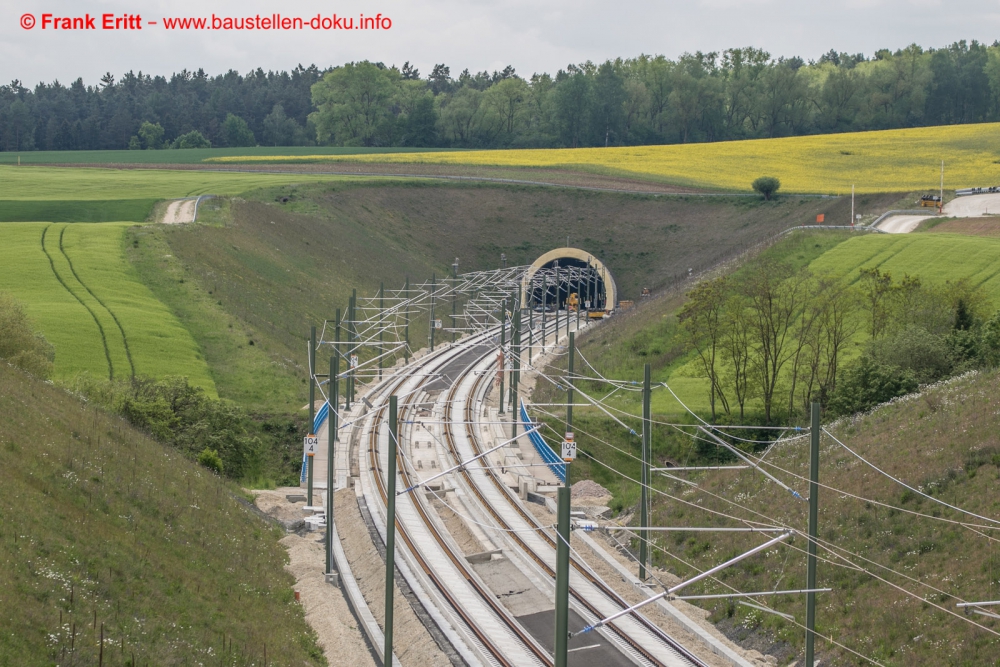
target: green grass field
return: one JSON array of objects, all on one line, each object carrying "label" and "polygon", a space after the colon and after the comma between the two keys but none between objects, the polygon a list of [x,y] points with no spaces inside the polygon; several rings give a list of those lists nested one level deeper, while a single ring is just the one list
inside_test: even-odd
[{"label": "green grass field", "polygon": [[966,279],[974,286],[981,287],[994,307],[1000,306],[1000,238],[977,237],[954,234],[928,234],[868,235],[852,239],[826,253],[809,265],[815,273],[829,273],[839,276],[856,277],[861,269],[877,267],[899,279],[905,274],[919,276],[925,283],[938,284]]},{"label": "green grass field", "polygon": [[5,186],[0,205],[1,211],[8,201],[58,201],[69,202],[85,200],[160,199],[172,199],[206,194],[233,195],[255,188],[300,183],[339,181],[352,178],[338,175],[299,175],[128,169],[33,167],[20,167],[0,166],[0,180]]},{"label": "green grass field", "polygon": [[271,156],[281,156],[286,159],[293,156],[336,155],[364,155],[405,152],[432,152],[436,149],[397,147],[389,148],[335,147],[279,147],[260,146],[245,148],[220,148],[169,150],[146,150],[134,151],[126,150],[52,151],[0,152],[0,164],[60,164],[194,164],[213,158],[259,158]]},{"label": "green grass field", "polygon": [[68,380],[85,371],[99,377],[128,377],[134,374],[158,376],[179,375],[188,377],[193,385],[204,387],[211,396],[215,394],[214,383],[198,348],[191,336],[164,305],[154,297],[124,256],[123,241],[129,223],[101,223],[83,226],[68,224],[32,223],[9,223],[0,229],[4,241],[0,246],[0,290],[7,291],[23,302],[36,325],[56,348],[55,378]]},{"label": "green grass field", "polygon": [[81,222],[144,221],[149,215],[157,199],[120,199],[116,200],[0,200],[0,222],[26,222],[37,221],[60,222]]}]

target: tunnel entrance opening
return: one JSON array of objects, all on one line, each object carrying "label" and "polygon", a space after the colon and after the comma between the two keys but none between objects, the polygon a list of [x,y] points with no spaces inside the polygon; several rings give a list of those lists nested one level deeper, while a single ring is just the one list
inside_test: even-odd
[{"label": "tunnel entrance opening", "polygon": [[567,308],[603,312],[614,310],[617,304],[617,291],[613,277],[604,264],[592,255],[580,249],[567,247],[553,250],[539,257],[529,268],[522,281],[522,297],[526,306],[534,309],[563,310]]},{"label": "tunnel entrance opening", "polygon": [[529,307],[537,309],[564,310],[569,302],[572,307],[580,307],[586,310],[607,310],[607,292],[601,272],[580,259],[562,257],[546,263],[537,271],[528,288],[526,296],[526,303]]}]

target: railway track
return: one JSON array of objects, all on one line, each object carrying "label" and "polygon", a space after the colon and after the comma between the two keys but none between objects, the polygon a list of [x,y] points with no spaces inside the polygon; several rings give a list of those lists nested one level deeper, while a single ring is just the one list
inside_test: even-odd
[{"label": "railway track", "polygon": [[[487,665],[553,665],[551,655],[499,601],[440,527],[419,492],[397,496],[396,532],[420,574],[433,590],[429,591],[452,616],[455,628],[468,640],[469,648]],[[367,482],[377,495],[379,514],[384,520],[387,497],[384,467],[387,462],[382,444],[388,442],[387,419],[387,395],[400,394],[399,422],[405,428],[418,410],[418,397],[424,394],[434,374],[472,355],[472,360],[464,366],[444,392],[442,435],[450,456],[457,463],[483,451],[475,426],[476,404],[484,394],[495,363],[495,342],[490,334],[479,334],[467,342],[417,362],[406,376],[388,379],[372,390],[378,401],[367,417]],[[554,580],[555,540],[519,502],[491,467],[458,470],[458,475],[489,517],[544,579]],[[634,613],[606,626],[607,638],[635,663],[668,667],[706,664],[639,613]],[[580,561],[573,559],[570,596],[577,610],[595,621],[630,605]],[[407,463],[403,446],[398,447],[397,471],[405,489],[419,481]],[[460,411],[462,417],[457,422],[453,416]],[[400,428],[400,443],[406,442]]]},{"label": "railway track", "polygon": [[[465,559],[445,537],[432,518],[417,493],[397,496],[396,532],[421,571],[470,636],[474,647],[492,664],[512,667],[527,664],[552,666],[552,657],[514,618],[471,569]],[[384,511],[387,493],[380,442],[384,431],[387,441],[387,403],[382,402],[373,410],[369,429],[367,455],[373,481]],[[453,355],[443,354],[423,364],[423,377],[413,384],[406,378],[393,381],[381,389],[382,396],[398,392],[405,387],[407,395],[399,408],[399,423],[406,424],[422,387],[428,383],[430,373],[448,363]],[[397,467],[405,489],[416,481],[406,466],[401,447]],[[405,520],[408,513],[419,518],[418,525]],[[433,554],[428,554],[427,535],[434,542]],[[502,642],[503,636],[498,634],[498,624],[508,636],[506,642]],[[479,604],[470,604],[470,591]],[[449,567],[442,568],[442,556]]]},{"label": "railway track", "polygon": [[[502,508],[481,489],[483,479],[478,479],[469,469],[461,469],[460,473],[469,488],[509,540],[517,544],[523,554],[547,576],[554,580],[555,539],[521,503],[504,483],[493,467],[487,466],[479,469],[492,488],[505,500]],[[459,461],[469,456],[457,448],[452,416],[456,403],[463,402],[462,426],[473,455],[481,454],[483,449],[474,428],[476,399],[485,393],[484,381],[491,376],[490,370],[496,363],[488,353],[482,357],[478,366],[471,375],[465,374],[465,378],[470,378],[471,388],[464,401],[457,399],[463,382],[456,382],[449,391],[445,406],[445,437],[454,457]],[[647,645],[639,641],[621,623],[612,623],[605,626],[643,660],[653,665],[695,665],[700,667],[706,664],[641,614],[636,612],[627,617],[662,644],[669,653],[668,662],[653,653]],[[595,620],[609,615],[608,610],[599,608],[593,601],[592,593],[595,591],[614,607],[611,614],[631,606],[577,558],[571,558],[571,569],[584,583],[570,586],[570,597]],[[532,534],[541,540],[550,552],[543,556],[534,540],[523,536]],[[511,512],[519,520],[520,526],[511,521]]]}]

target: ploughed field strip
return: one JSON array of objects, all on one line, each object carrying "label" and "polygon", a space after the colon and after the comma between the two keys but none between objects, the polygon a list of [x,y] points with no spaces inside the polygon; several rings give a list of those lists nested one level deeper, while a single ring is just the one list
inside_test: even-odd
[{"label": "ploughed field strip", "polygon": [[[439,483],[396,496],[397,564],[423,605],[437,607],[432,616],[457,653],[470,663],[509,665],[552,664],[555,540],[519,503],[494,472],[474,464],[462,470],[461,475],[441,477]],[[479,451],[476,403],[481,401],[495,370],[496,331],[475,335],[409,365],[405,372],[380,383],[366,396],[373,407],[363,418],[361,445],[362,468],[359,483],[383,540],[385,536],[389,434],[387,401],[390,394],[399,395],[399,435],[397,492],[409,488]],[[574,665],[699,665],[706,664],[636,612],[597,631],[571,640]],[[571,577],[571,622],[575,630],[629,606],[583,564],[574,559]],[[444,516],[464,519],[463,529],[449,533]],[[445,488],[458,481],[462,489]]]}]

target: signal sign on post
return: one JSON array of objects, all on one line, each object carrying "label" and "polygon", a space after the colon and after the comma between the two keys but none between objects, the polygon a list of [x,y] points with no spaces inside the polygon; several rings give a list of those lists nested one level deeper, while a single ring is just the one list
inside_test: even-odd
[{"label": "signal sign on post", "polygon": [[567,432],[561,448],[561,457],[565,463],[571,462],[575,460],[577,447],[574,438],[574,432]]},{"label": "signal sign on post", "polygon": [[314,455],[319,444],[319,438],[314,434],[308,434],[304,439],[304,456]]},{"label": "signal sign on post", "polygon": [[350,367],[353,369],[358,367],[359,363],[358,355],[354,354],[350,355]]},{"label": "signal sign on post", "polygon": [[440,319],[435,319],[434,322],[434,328],[437,329],[442,329],[443,327],[442,320]]}]

